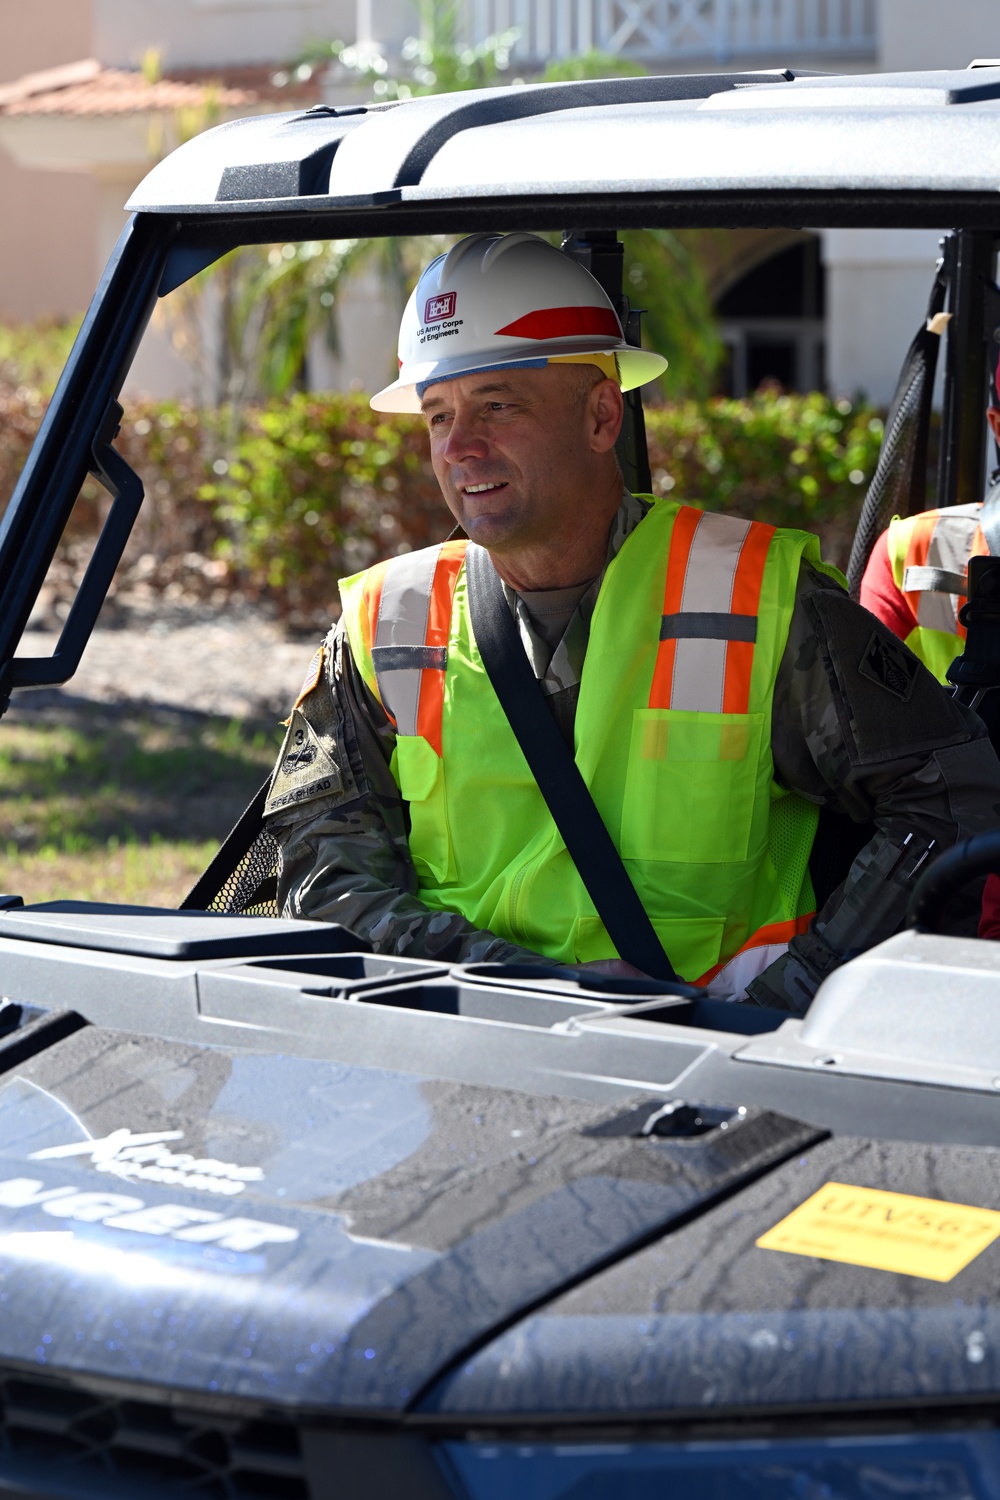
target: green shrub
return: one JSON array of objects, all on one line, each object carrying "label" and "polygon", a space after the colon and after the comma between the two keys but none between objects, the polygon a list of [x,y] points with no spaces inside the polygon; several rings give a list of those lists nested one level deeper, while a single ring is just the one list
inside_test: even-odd
[{"label": "green shrub", "polygon": [[0,382],[0,513],[4,508],[27,458],[47,405],[47,399],[37,389],[9,386]]},{"label": "green shrub", "polygon": [[873,407],[831,399],[817,392],[798,396],[765,389],[744,400],[714,399],[704,403],[685,402],[648,410],[646,423],[654,490],[703,507],[820,533],[829,560],[844,568],[861,503],[877,462],[883,431],[882,417]]},{"label": "green shrub", "polygon": [[378,559],[444,539],[453,526],[428,462],[425,424],[419,417],[387,417],[373,412],[362,396],[299,394],[250,412],[232,458],[215,460],[215,473],[199,490],[227,533],[217,549],[252,591],[270,597],[291,622],[300,626],[328,621],[337,598],[336,579],[365,567]]},{"label": "green shrub", "polygon": [[[296,621],[317,618],[335,601],[335,577],[358,570],[383,557],[441,540],[452,526],[430,467],[422,418],[373,414],[362,396],[300,396],[256,410],[227,470],[200,489],[228,533],[222,547],[237,572]],[[646,418],[654,490],[708,508],[822,532],[831,559],[844,566],[858,509],[878,455],[883,423],[875,410],[813,394],[802,396],[762,392],[745,401],[715,400],[651,408]]]},{"label": "green shrub", "polygon": [[[124,561],[122,580],[175,598],[202,597],[221,605],[233,590],[267,604],[299,630],[323,629],[336,609],[337,579],[384,557],[442,540],[453,527],[430,467],[422,418],[373,414],[364,395],[298,394],[246,412],[242,434],[227,459],[219,458],[229,415],[172,403],[140,404],[129,409],[117,444],[145,481],[147,501]],[[746,400],[715,400],[660,406],[646,412],[653,490],[707,508],[820,532],[828,559],[845,566],[858,510],[878,456],[883,423],[875,409],[821,396],[763,391]],[[38,394],[0,390],[0,499],[9,494],[44,406]],[[66,596],[79,575],[108,501],[91,480],[79,502],[60,554]]]},{"label": "green shrub", "polygon": [[69,354],[82,320],[78,318],[70,319],[44,318],[32,323],[14,323],[0,322],[0,381],[14,387],[26,387],[38,390],[46,397],[52,393]]}]

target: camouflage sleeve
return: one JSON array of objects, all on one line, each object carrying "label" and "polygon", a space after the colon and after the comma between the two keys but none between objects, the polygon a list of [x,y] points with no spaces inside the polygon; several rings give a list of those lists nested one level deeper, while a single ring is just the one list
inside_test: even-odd
[{"label": "camouflage sleeve", "polygon": [[854,602],[831,579],[803,565],[789,638],[777,679],[772,720],[772,748],[777,781],[858,825],[874,824],[875,833],[857,855],[845,879],[823,903],[807,934],[793,939],[788,952],[747,987],[751,1000],[802,1014],[826,973],[901,929],[913,882],[928,860],[961,839],[995,826],[1000,812],[1000,765],[979,717],[958,705],[922,664],[880,621]]},{"label": "camouflage sleeve", "polygon": [[389,765],[396,738],[394,727],[357,672],[341,626],[327,637],[314,678],[293,710],[269,791],[264,817],[281,848],[279,904],[284,916],[337,922],[367,940],[377,952],[450,962],[547,962],[539,956],[473,926],[457,913],[429,909],[417,898],[418,880],[408,850],[408,819]]}]

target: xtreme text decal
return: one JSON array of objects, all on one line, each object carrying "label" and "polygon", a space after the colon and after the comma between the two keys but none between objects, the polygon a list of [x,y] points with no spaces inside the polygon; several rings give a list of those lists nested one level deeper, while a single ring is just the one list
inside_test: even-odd
[{"label": "xtreme text decal", "polygon": [[183,1139],[183,1132],[178,1130],[133,1134],[128,1128],[122,1128],[101,1139],[90,1139],[40,1150],[31,1154],[30,1160],[60,1159],[87,1155],[97,1170],[128,1179],[154,1182],[207,1192],[233,1195],[243,1192],[247,1182],[261,1181],[264,1175],[260,1167],[239,1165],[210,1158],[196,1158],[188,1153],[175,1153],[166,1148],[165,1142]]}]

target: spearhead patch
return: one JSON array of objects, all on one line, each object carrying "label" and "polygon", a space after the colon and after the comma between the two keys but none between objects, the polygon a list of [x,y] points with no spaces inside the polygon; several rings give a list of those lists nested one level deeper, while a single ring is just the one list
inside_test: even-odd
[{"label": "spearhead patch", "polygon": [[278,764],[271,785],[264,811],[265,815],[320,797],[338,793],[342,790],[343,781],[338,767],[301,711],[296,706],[290,717]]}]

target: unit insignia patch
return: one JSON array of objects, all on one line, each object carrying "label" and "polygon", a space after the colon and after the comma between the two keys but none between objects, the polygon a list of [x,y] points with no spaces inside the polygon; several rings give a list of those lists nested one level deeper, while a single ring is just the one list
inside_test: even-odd
[{"label": "unit insignia patch", "polygon": [[872,633],[859,666],[860,674],[883,688],[902,702],[906,702],[910,697],[920,664],[904,647],[893,639],[877,631]]},{"label": "unit insignia patch", "polygon": [[304,715],[296,707],[290,717],[278,767],[275,773],[265,807],[265,814],[341,791],[343,783],[339,768]]}]

